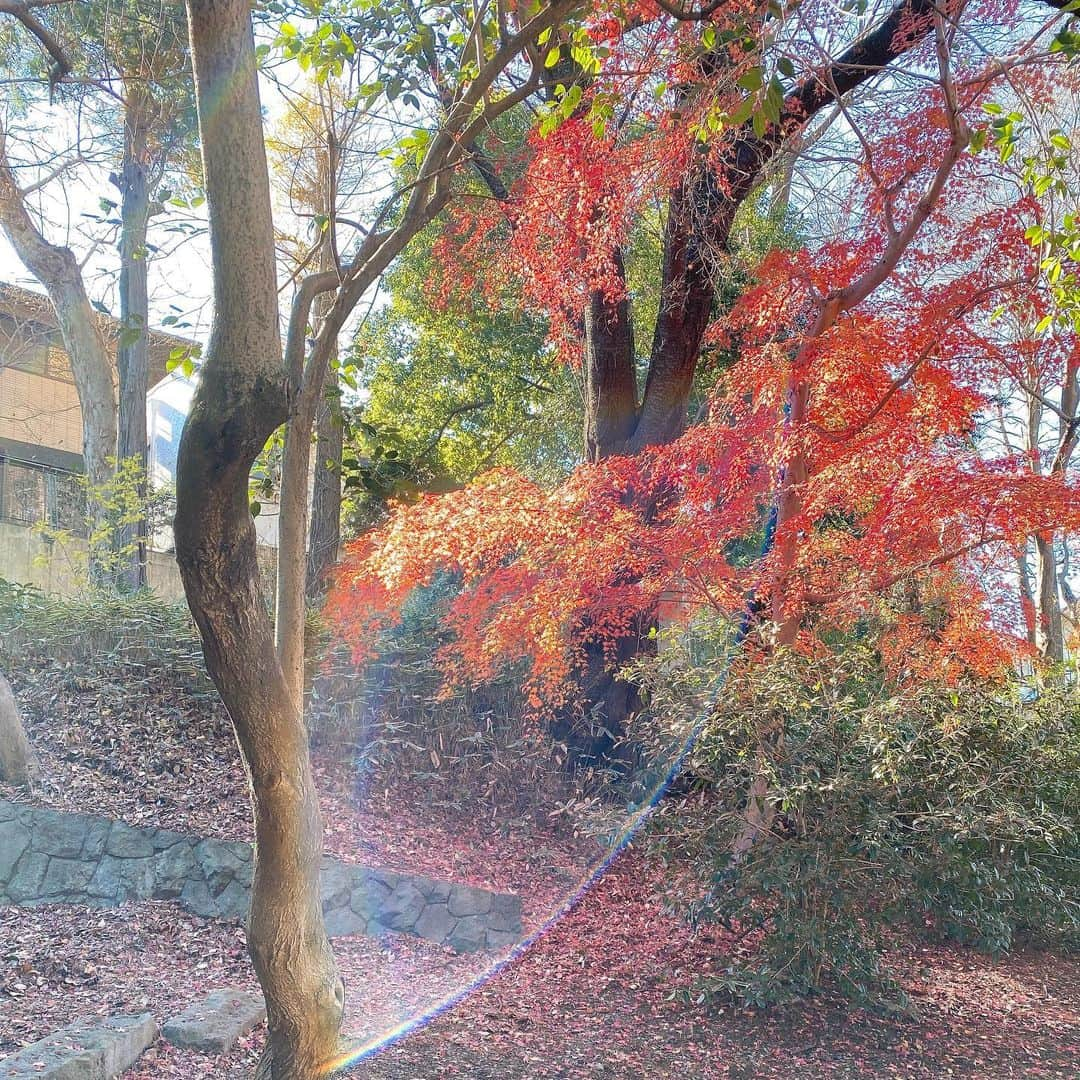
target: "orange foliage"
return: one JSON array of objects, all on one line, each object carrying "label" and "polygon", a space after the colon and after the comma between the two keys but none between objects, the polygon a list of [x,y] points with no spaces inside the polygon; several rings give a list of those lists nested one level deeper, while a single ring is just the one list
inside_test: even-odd
[{"label": "orange foliage", "polygon": [[[792,369],[814,302],[843,288],[879,260],[890,238],[883,207],[855,185],[849,209],[867,223],[861,234],[807,250],[770,253],[735,308],[710,328],[707,341],[736,346],[739,359],[715,387],[706,417],[671,445],[579,467],[563,485],[548,491],[509,471],[491,472],[464,490],[395,508],[387,523],[350,546],[328,603],[329,616],[361,662],[377,650],[379,632],[395,624],[408,594],[449,570],[460,582],[445,622],[451,637],[438,658],[449,681],[485,681],[509,664],[526,663],[528,704],[536,713],[563,705],[588,651],[649,624],[662,601],[688,610],[705,605],[739,619],[749,600],[783,582],[784,612],[800,619],[804,647],[819,633],[872,619],[882,630],[882,649],[893,668],[950,679],[966,669],[990,674],[1012,659],[1024,639],[1023,615],[1002,584],[1016,552],[1038,531],[1080,529],[1080,503],[1074,477],[1037,475],[1021,456],[988,456],[976,437],[997,382],[1076,362],[1075,339],[1009,341],[991,315],[997,308],[1040,313],[1032,253],[1022,234],[1038,213],[1033,200],[985,196],[1010,189],[996,175],[997,155],[982,153],[959,161],[942,200],[883,286],[807,344],[803,375],[811,389],[806,420],[784,422]],[[519,281],[525,303],[547,313],[568,360],[581,345],[576,319],[591,289],[622,297],[610,260],[651,194],[686,171],[694,124],[715,101],[694,101],[675,122],[673,111],[657,117],[643,138],[616,143],[584,120],[572,119],[547,137],[534,136],[509,209],[501,260],[491,260],[491,206],[456,221],[454,274],[472,286],[461,256],[467,253],[481,280]],[[882,130],[864,166],[883,190],[902,178],[913,193],[934,170],[948,135],[937,88],[913,98],[902,135]],[[796,517],[781,526],[795,541],[794,567],[781,566],[776,546],[749,560],[731,558],[732,546],[760,534],[785,467],[797,455],[811,464]],[[641,80],[662,63],[678,64],[679,43],[641,42],[642,63],[621,68],[623,80]],[[986,81],[970,90],[972,113]],[[900,220],[912,207],[893,203]],[[593,92],[612,89],[601,77]]]}]

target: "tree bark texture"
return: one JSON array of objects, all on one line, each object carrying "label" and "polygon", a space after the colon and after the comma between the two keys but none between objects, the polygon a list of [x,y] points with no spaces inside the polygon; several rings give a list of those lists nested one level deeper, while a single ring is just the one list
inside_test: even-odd
[{"label": "tree bark texture", "polygon": [[232,719],[251,785],[256,839],[256,858],[248,932],[249,951],[267,1002],[269,1034],[258,1075],[276,1080],[315,1080],[336,1051],[344,997],[323,923],[319,890],[322,829],[304,725],[275,655],[272,626],[260,586],[254,526],[248,504],[248,471],[269,435],[287,418],[287,383],[279,340],[273,228],[249,5],[245,0],[189,0],[188,12],[208,202],[214,283],[214,315],[205,361],[179,451],[175,540],[186,594],[201,635],[207,665]]},{"label": "tree bark texture", "polygon": [[329,393],[319,405],[316,420],[316,465],[314,477],[307,568],[306,591],[309,600],[316,600],[326,589],[329,575],[338,558],[341,538],[341,462],[343,450],[343,429],[335,391],[338,385],[336,375],[332,370],[328,377]]},{"label": "tree bark texture", "polygon": [[83,438],[84,465],[89,483],[95,487],[105,484],[112,474],[117,445],[117,407],[112,365],[97,318],[87,296],[78,262],[70,248],[49,243],[31,218],[5,152],[5,134],[0,127],[0,225],[19,258],[46,290],[57,318],[64,347],[68,354],[80,404]]},{"label": "tree bark texture", "polygon": [[[779,124],[770,124],[763,136],[755,134],[749,122],[712,167],[698,163],[687,177],[670,191],[664,228],[661,297],[645,383],[640,400],[627,394],[627,372],[634,373],[633,329],[623,325],[633,318],[629,304],[612,305],[600,294],[594,297],[586,324],[586,384],[595,388],[586,400],[586,433],[602,436],[596,449],[586,445],[591,459],[663,445],[679,437],[687,425],[689,404],[704,335],[714,310],[717,259],[727,251],[737,209],[756,187],[769,163],[825,107],[880,73],[888,64],[914,47],[932,31],[933,0],[903,0],[877,25],[832,62],[827,72],[794,88],[786,99]],[[1061,7],[1067,0],[1046,0],[1050,6]]]},{"label": "tree bark texture", "polygon": [[1061,663],[1064,659],[1064,638],[1061,606],[1058,589],[1058,579],[1053,535],[1049,534],[1035,535],[1037,595],[1036,644],[1042,656],[1052,663]]},{"label": "tree bark texture", "polygon": [[[150,183],[147,141],[148,121],[147,104],[140,86],[133,82],[128,86],[124,115],[124,150],[119,181],[121,196],[121,218],[119,295],[121,328],[117,357],[119,384],[118,460],[135,459],[139,467],[140,502],[145,505],[148,488],[146,399],[149,388],[148,287],[147,236],[150,208]],[[147,557],[148,523],[143,516],[136,524],[124,527],[118,540],[121,548],[133,546],[131,557],[118,571],[118,584],[131,591],[147,587]]]}]

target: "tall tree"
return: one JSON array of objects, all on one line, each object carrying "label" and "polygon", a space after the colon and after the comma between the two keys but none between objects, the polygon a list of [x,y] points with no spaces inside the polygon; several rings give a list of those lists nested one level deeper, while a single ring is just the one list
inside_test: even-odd
[{"label": "tall tree", "polygon": [[[251,783],[256,831],[256,861],[248,939],[253,962],[267,1001],[269,1036],[259,1073],[277,1080],[306,1080],[323,1075],[335,1052],[344,996],[322,922],[318,873],[323,839],[300,702],[307,463],[313,419],[335,341],[353,308],[411,239],[443,209],[453,193],[452,180],[477,132],[527,94],[538,79],[537,38],[573,10],[567,3],[546,4],[515,26],[500,18],[490,50],[479,49],[482,62],[464,69],[454,100],[423,147],[414,180],[365,229],[350,258],[332,271],[304,276],[295,297],[283,358],[279,336],[273,219],[249,5],[244,0],[189,0],[188,11],[213,259],[214,313],[206,357],[179,450],[175,534],[177,555],[188,600],[202,637],[207,664],[232,719]],[[279,660],[261,591],[247,491],[250,467],[272,432],[285,421],[298,426],[290,435],[306,450],[290,481],[300,541],[281,553],[294,568],[296,624],[283,629],[298,636]],[[305,360],[305,344],[312,301],[326,291],[335,297]],[[508,70],[522,63],[530,70],[525,88],[493,93]],[[472,47],[488,24],[473,21]]]},{"label": "tall tree", "polygon": [[[685,335],[675,315],[696,294],[689,286],[662,300],[655,334],[693,345],[690,353],[653,347],[642,404],[621,436],[554,495],[514,477],[488,477],[466,492],[403,509],[353,548],[330,609],[362,658],[379,629],[394,623],[401,600],[437,570],[454,569],[464,582],[447,619],[456,643],[444,652],[450,679],[483,680],[508,663],[531,662],[526,689],[538,713],[562,707],[572,682],[600,655],[609,674],[626,658],[624,645],[653,621],[659,602],[672,592],[740,619],[772,613],[779,645],[806,642],[816,628],[848,629],[860,618],[887,618],[891,589],[918,580],[948,612],[948,631],[919,612],[917,602],[895,619],[896,663],[921,670],[915,642],[948,666],[988,670],[1008,659],[1008,641],[990,633],[982,606],[995,553],[1016,550],[1017,538],[1035,523],[1075,521],[1074,492],[1064,477],[1023,477],[1014,458],[980,463],[970,452],[981,399],[970,383],[997,351],[991,338],[964,339],[1016,285],[1013,258],[1023,242],[1024,202],[975,210],[977,183],[1004,188],[996,155],[964,153],[978,123],[978,148],[995,136],[979,107],[1001,73],[976,49],[966,50],[956,22],[927,9],[918,19],[891,18],[770,106],[778,121],[757,114],[748,128],[722,123],[726,138],[761,151],[741,163],[753,178],[784,132],[770,133],[790,108],[792,131],[821,94],[845,110],[844,142],[829,148],[830,167],[847,155],[849,184],[830,174],[829,199],[850,227],[797,255],[772,253],[732,321],[692,308],[702,334]],[[583,295],[604,300],[580,325],[566,317],[568,336],[585,334],[582,364],[593,365],[588,336],[626,328],[634,310],[622,285],[621,257],[597,257],[596,247],[617,253],[643,183],[641,139],[624,146],[575,113],[536,146],[535,157],[511,202],[519,260],[536,271],[532,299],[556,319]],[[681,242],[696,252],[683,269],[714,294],[717,281],[695,261],[721,259],[723,247],[708,247],[710,221],[722,223],[725,244],[745,171],[705,186],[716,217],[691,216]],[[717,342],[733,343],[738,357],[696,428],[686,428],[685,381],[710,323]],[[837,93],[872,78],[867,55],[894,55],[902,44],[924,86],[937,53],[938,87],[858,100]],[[1029,42],[1033,79],[1064,77],[1064,65],[1045,56],[1053,26],[1042,25]],[[762,528],[762,507],[770,506],[761,556],[729,560],[729,549]],[[729,159],[731,141],[682,161],[693,177]],[[685,136],[700,142],[702,119],[681,96]],[[589,403],[627,398],[634,371],[625,363],[613,399],[600,392]],[[630,355],[631,341],[617,336],[597,381],[607,384],[611,355]],[[739,76],[750,87],[766,84],[759,63]],[[649,387],[666,384],[671,391],[649,412]],[[618,169],[627,167],[631,182],[617,188]],[[658,357],[691,359],[676,370]],[[758,789],[747,802],[761,809],[765,795]],[[958,570],[977,551],[982,563]],[[957,194],[943,207],[947,182]]]},{"label": "tall tree", "polygon": [[[145,503],[147,459],[146,404],[150,373],[148,268],[151,256],[148,234],[156,189],[169,167],[182,174],[190,162],[194,120],[184,22],[178,7],[158,0],[133,1],[120,6],[98,3],[43,5],[34,18],[56,51],[64,57],[64,80],[50,89],[58,100],[90,118],[99,149],[94,164],[111,168],[111,178],[120,191],[118,289],[121,330],[117,338],[115,360],[108,356],[103,363],[117,368],[117,405],[115,417],[101,418],[81,400],[84,425],[90,425],[89,442],[109,448],[87,460],[90,483],[99,488],[109,477],[108,458],[137,460],[141,495]],[[146,586],[146,517],[141,514],[136,524],[122,526],[114,540],[118,551],[130,554],[124,563],[118,562],[113,585],[130,590]],[[40,66],[37,52],[32,48],[13,51],[20,70],[31,76]],[[47,289],[56,307],[59,289],[40,276],[46,269],[40,259],[33,265],[22,260]],[[76,378],[87,366],[85,344],[77,353],[68,348]],[[51,172],[53,179],[86,164],[77,148],[63,169]],[[110,438],[101,433],[106,422],[112,426]],[[99,373],[94,394],[104,386]],[[102,207],[113,207],[111,200],[102,199]],[[90,338],[88,327],[79,336]]]}]

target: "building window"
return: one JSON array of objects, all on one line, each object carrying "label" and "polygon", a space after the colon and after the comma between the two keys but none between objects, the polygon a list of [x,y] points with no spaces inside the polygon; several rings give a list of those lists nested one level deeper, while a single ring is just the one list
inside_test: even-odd
[{"label": "building window", "polygon": [[86,500],[85,491],[79,475],[35,463],[0,457],[0,521],[29,526],[44,524],[80,535],[86,534]]}]

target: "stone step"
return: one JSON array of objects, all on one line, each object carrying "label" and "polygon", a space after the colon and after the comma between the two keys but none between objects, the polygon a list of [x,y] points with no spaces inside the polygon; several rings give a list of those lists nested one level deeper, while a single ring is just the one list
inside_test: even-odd
[{"label": "stone step", "polygon": [[244,1035],[265,1019],[266,1013],[264,1001],[261,994],[243,989],[225,988],[211,992],[204,998],[164,1024],[162,1034],[165,1039],[176,1046],[207,1053],[220,1054],[228,1053]]},{"label": "stone step", "polygon": [[157,1025],[150,1013],[134,1016],[120,1016],[104,1018],[81,1018],[0,1062],[0,1080],[112,1080],[134,1064],[138,1057],[157,1039]]}]

